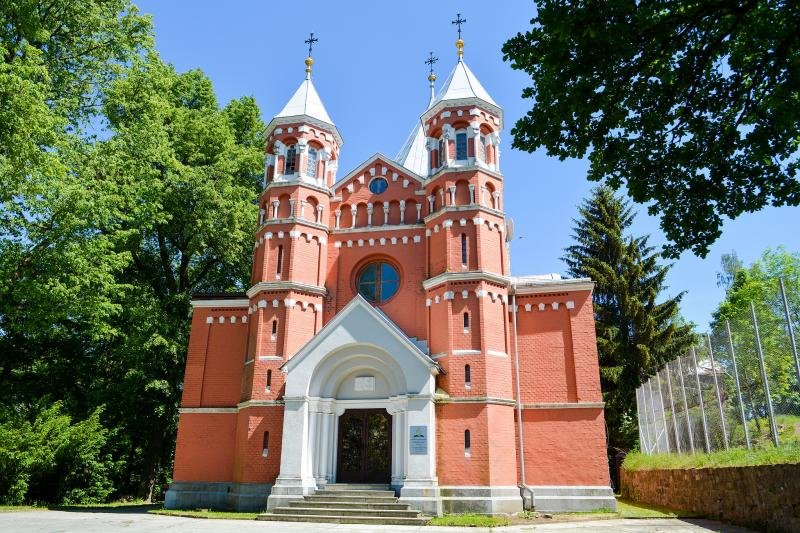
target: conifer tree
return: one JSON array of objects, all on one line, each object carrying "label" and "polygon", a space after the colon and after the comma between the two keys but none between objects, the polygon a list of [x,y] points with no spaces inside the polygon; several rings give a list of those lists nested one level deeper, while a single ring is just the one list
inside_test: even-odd
[{"label": "conifer tree", "polygon": [[606,407],[605,414],[607,426],[609,451],[631,449],[637,440],[635,389],[665,362],[680,354],[691,345],[693,338],[692,325],[683,323],[679,315],[679,304],[683,293],[659,302],[659,296],[666,288],[664,280],[671,266],[660,263],[661,255],[648,244],[648,236],[631,236],[628,231],[634,220],[632,208],[608,187],[597,187],[579,209],[579,218],[574,220],[573,237],[576,243],[566,248],[563,258],[572,277],[590,277],[596,284],[593,295],[602,392]]}]

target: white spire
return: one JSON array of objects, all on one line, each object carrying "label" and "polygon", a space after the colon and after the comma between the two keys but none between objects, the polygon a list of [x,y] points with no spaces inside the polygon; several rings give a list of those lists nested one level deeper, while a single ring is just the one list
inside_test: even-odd
[{"label": "white spire", "polygon": [[421,122],[418,122],[401,149],[395,157],[394,160],[406,168],[423,177],[428,176],[428,153],[426,147],[426,137]]},{"label": "white spire", "polygon": [[304,115],[332,125],[334,124],[327,112],[310,78],[306,78],[288,102],[275,118],[298,116]]},{"label": "white spire", "polygon": [[455,100],[471,98],[476,98],[484,101],[496,107],[499,107],[484,88],[463,60],[459,59],[455,67],[448,77],[445,81],[436,98],[432,103],[430,107],[446,100]]}]

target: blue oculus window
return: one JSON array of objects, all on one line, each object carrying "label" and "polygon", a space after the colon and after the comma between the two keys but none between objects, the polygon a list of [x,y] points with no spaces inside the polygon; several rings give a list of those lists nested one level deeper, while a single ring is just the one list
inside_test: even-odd
[{"label": "blue oculus window", "polygon": [[382,178],[374,178],[369,184],[369,190],[374,194],[380,194],[386,191],[388,187],[388,183],[386,179]]},{"label": "blue oculus window", "polygon": [[377,261],[367,265],[360,270],[356,279],[357,289],[360,294],[369,301],[380,304],[392,298],[397,292],[399,288],[399,273],[391,264],[381,261]]}]

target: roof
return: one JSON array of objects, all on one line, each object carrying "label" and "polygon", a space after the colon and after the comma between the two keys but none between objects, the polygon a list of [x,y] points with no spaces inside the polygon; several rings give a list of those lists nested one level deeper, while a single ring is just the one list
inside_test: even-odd
[{"label": "roof", "polygon": [[403,146],[394,159],[397,163],[421,176],[426,176],[428,173],[428,152],[426,146],[426,136],[421,122],[419,122],[409,136]]},{"label": "roof", "polygon": [[431,104],[429,108],[434,106],[440,102],[447,100],[457,100],[471,98],[477,98],[497,107],[499,107],[494,101],[463,60],[459,60],[453,70],[445,81],[437,96]]},{"label": "roof", "polygon": [[304,80],[284,107],[274,118],[299,116],[304,115],[332,125],[334,124],[327,112],[310,78]]}]

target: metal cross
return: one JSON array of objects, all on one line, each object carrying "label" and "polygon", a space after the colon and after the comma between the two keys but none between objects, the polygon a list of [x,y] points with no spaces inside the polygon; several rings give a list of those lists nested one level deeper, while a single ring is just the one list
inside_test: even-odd
[{"label": "metal cross", "polygon": [[461,18],[460,13],[458,13],[457,16],[456,20],[451,21],[452,24],[456,24],[458,28],[458,39],[461,39],[461,24],[465,23],[467,20]]},{"label": "metal cross", "polygon": [[314,34],[312,31],[309,38],[303,42],[309,45],[308,52],[308,57],[312,57],[312,52],[313,44],[317,42],[320,39],[314,38]]},{"label": "metal cross", "polygon": [[430,52],[430,56],[425,62],[426,65],[427,63],[430,67],[430,74],[433,74],[434,71],[433,66],[437,61],[438,63],[438,58],[434,56],[432,51]]}]

